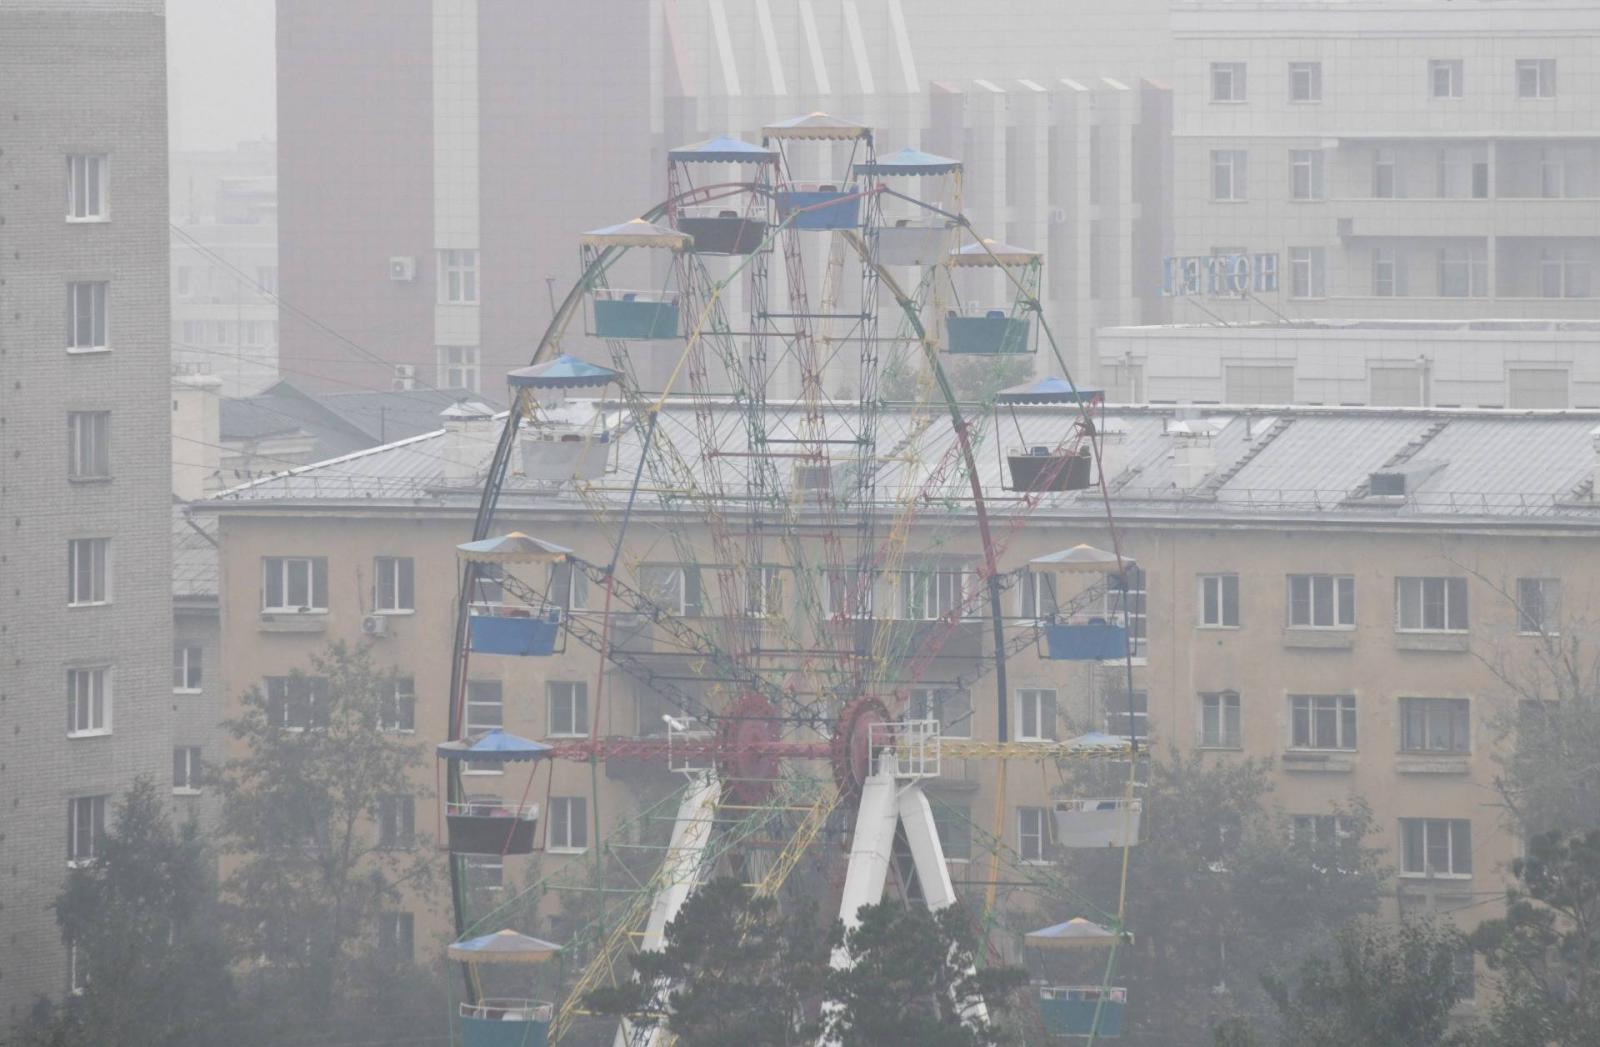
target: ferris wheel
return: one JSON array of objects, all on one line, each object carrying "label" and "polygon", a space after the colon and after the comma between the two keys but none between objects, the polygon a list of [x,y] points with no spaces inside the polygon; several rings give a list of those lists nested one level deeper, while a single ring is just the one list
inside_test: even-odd
[{"label": "ferris wheel", "polygon": [[[1138,741],[1091,733],[1062,742],[1014,742],[1008,723],[1007,661],[1035,648],[1054,661],[1108,661],[1128,656],[1126,625],[1085,616],[1102,595],[1094,584],[1055,599],[1055,574],[1124,575],[1132,561],[1082,547],[1021,564],[1005,555],[1039,504],[1099,485],[1099,395],[1059,375],[1004,390],[991,405],[962,404],[944,371],[950,357],[995,360],[1055,347],[1038,307],[1039,253],[977,235],[961,209],[962,164],[910,148],[879,157],[872,128],[814,112],[763,127],[760,145],[721,137],[667,153],[667,200],[640,217],[579,236],[582,275],[558,307],[528,366],[509,374],[510,404],[462,563],[447,739],[440,752],[458,958],[470,974],[458,1021],[467,1047],[557,1042],[576,1026],[585,992],[619,976],[631,949],[655,949],[694,886],[725,869],[762,894],[782,898],[799,870],[848,925],[892,883],[936,909],[957,901],[940,838],[941,818],[923,787],[951,760],[996,761],[996,819],[1005,806],[1006,760],[1128,759]],[[538,854],[541,820],[584,816],[540,809],[537,781],[558,761],[647,764],[672,777],[612,815],[602,840],[599,784],[583,810],[593,814],[592,862],[568,863],[511,895],[481,905],[465,882],[468,856]],[[555,738],[476,730],[468,711],[468,665],[495,659],[554,658],[589,651],[591,706]],[[1124,991],[1110,986],[1043,986],[1039,1005],[1048,1031],[1096,1039],[1120,1030]],[[1058,839],[1126,849],[1138,841],[1140,805],[1130,788],[1122,798],[1076,798],[1057,806]],[[587,547],[507,528],[496,518],[507,493],[582,515]],[[485,988],[478,964],[530,964],[560,958],[559,1000],[501,999]],[[601,709],[623,682],[660,704],[665,731],[650,737],[601,735]],[[567,942],[543,942],[509,926],[565,888],[589,892]],[[1035,878],[995,825],[969,827],[987,873],[986,916],[1003,869]],[[524,775],[520,800],[474,798],[467,775],[486,766]],[[1050,607],[1007,616],[1004,596],[1025,573],[1049,579]],[[1091,925],[1105,934],[1065,936],[1089,946],[1125,941],[1120,908]],[[970,738],[972,705],[994,702],[996,738]],[[616,1044],[661,1044],[662,1032],[622,1023]],[[982,1001],[966,1001],[968,1020],[981,1020]],[[997,470],[978,452],[994,442]],[[964,712],[948,696],[972,693]]]}]

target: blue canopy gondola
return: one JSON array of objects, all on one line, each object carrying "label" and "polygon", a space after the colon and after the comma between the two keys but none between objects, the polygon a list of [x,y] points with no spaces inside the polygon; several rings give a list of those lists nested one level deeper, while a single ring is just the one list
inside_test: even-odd
[{"label": "blue canopy gondola", "polygon": [[961,171],[963,166],[961,161],[928,153],[910,147],[906,147],[896,152],[872,161],[865,161],[854,165],[854,171],[858,174],[885,176],[933,176],[949,174]]},{"label": "blue canopy gondola", "polygon": [[688,145],[673,148],[668,151],[668,161],[679,163],[774,163],[778,156],[776,151],[746,142],[734,137],[724,135]]},{"label": "blue canopy gondola", "polygon": [[[1096,1036],[1102,1038],[1121,1036],[1127,991],[1121,987],[1079,985],[1054,985],[1041,981],[1036,983],[1041,1017],[1047,1034],[1053,1037]],[[1058,924],[1028,932],[1024,937],[1024,945],[1043,950],[1112,946],[1133,941],[1131,935],[1099,925],[1081,916]]]},{"label": "blue canopy gondola", "polygon": [[478,1003],[462,1003],[459,1013],[463,1047],[544,1047],[554,1014],[551,1003],[529,999],[483,998],[479,964],[540,964],[559,952],[560,946],[508,929],[498,932],[448,945],[448,958],[465,963]]},{"label": "blue canopy gondola", "polygon": [[459,558],[466,561],[496,563],[548,563],[563,562],[569,558],[572,551],[565,547],[514,531],[507,534],[461,544],[457,546]]},{"label": "blue canopy gondola", "polygon": [[1068,379],[1053,375],[1049,375],[1001,390],[996,396],[996,403],[1023,405],[1043,405],[1076,404],[1080,402],[1086,405],[1100,404],[1104,399],[1104,390],[1077,387]]},{"label": "blue canopy gondola", "polygon": [[[524,803],[510,805],[497,798],[468,798],[447,804],[446,820],[450,850],[455,853],[478,854],[527,854],[533,851],[539,814],[539,805]],[[551,755],[551,746],[514,735],[497,728],[473,739],[454,740],[437,745],[438,757],[452,761],[466,760],[475,766],[489,765],[498,768],[508,763],[535,762]]]},{"label": "blue canopy gondola", "polygon": [[505,930],[450,944],[447,949],[448,958],[467,963],[523,964],[543,963],[559,952],[561,946],[509,929]]},{"label": "blue canopy gondola", "polygon": [[547,389],[600,388],[618,379],[621,373],[610,368],[590,363],[569,354],[563,354],[546,362],[510,371],[507,376],[508,384],[515,388]]},{"label": "blue canopy gondola", "polygon": [[[1097,428],[1087,412],[1095,407],[1103,409],[1104,395],[1103,390],[1078,388],[1069,379],[1051,375],[1003,389],[995,398],[997,420],[1001,405],[1007,407],[1019,443],[1007,450],[1007,462],[1011,483],[1008,489],[1035,492],[1045,491],[1054,492],[1084,490],[1092,485]],[[1059,406],[1078,414],[1066,438],[1056,443],[1035,442],[1025,430],[1022,417],[1015,409],[1020,406]],[[1053,424],[1050,429],[1060,432]]]},{"label": "blue canopy gondola", "polygon": [[496,763],[532,761],[549,756],[552,747],[540,742],[520,737],[496,727],[476,739],[452,741],[439,744],[436,750],[438,756],[449,759],[470,759],[476,763]]}]

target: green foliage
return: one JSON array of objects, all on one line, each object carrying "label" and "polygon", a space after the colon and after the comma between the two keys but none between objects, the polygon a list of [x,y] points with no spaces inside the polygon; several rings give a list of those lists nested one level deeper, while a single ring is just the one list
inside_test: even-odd
[{"label": "green foliage", "polygon": [[217,1042],[218,1029],[236,1018],[236,1001],[218,911],[213,864],[192,821],[174,831],[167,796],[148,780],[140,779],[128,791],[105,838],[101,855],[93,864],[72,870],[54,906],[64,944],[75,945],[87,985],[79,996],[58,1007],[43,1001],[20,1042],[41,1047],[203,1047]]},{"label": "green foliage", "polygon": [[[1370,810],[1360,800],[1324,812],[1341,818],[1342,834],[1292,842],[1286,817],[1270,806],[1270,767],[1266,762],[1171,750],[1149,757],[1141,842],[1133,852],[1128,875],[1126,923],[1135,940],[1119,952],[1116,983],[1130,989],[1124,1043],[1187,1047],[1213,1039],[1213,1028],[1230,1017],[1262,1030],[1273,1027],[1275,1012],[1260,983],[1264,974],[1290,969],[1330,941],[1335,931],[1355,916],[1376,911],[1386,875],[1379,850],[1366,844],[1374,829]],[[1064,885],[1037,917],[1039,923],[1117,912],[1122,863],[1120,850],[1063,852],[1057,867]],[[1078,795],[1120,795],[1127,770],[1085,767],[1076,783]],[[1087,968],[1073,975],[1098,984],[1102,973]]]},{"label": "green foliage", "polygon": [[958,398],[964,401],[985,404],[992,403],[996,393],[1005,388],[1028,380],[1033,375],[1033,355],[1017,355],[970,357],[947,369],[947,377]]},{"label": "green foliage", "polygon": [[339,1003],[361,995],[374,959],[378,919],[385,910],[397,908],[404,892],[427,889],[433,874],[425,840],[419,836],[404,846],[380,847],[376,819],[381,797],[414,793],[413,775],[423,760],[423,747],[378,726],[382,700],[393,686],[394,675],[374,667],[368,649],[336,643],[312,658],[311,674],[296,672],[291,679],[291,704],[286,708],[254,688],[241,697],[242,715],[227,723],[242,755],[226,764],[222,774],[224,842],[240,860],[224,886],[240,951],[266,961],[255,966],[251,989],[265,1007],[282,1006],[285,1014],[312,1024],[328,1021]]},{"label": "green foliage", "polygon": [[1600,1025],[1600,830],[1585,833],[1546,832],[1530,841],[1527,856],[1513,863],[1513,874],[1519,882],[1508,891],[1506,916],[1480,925],[1470,936],[1474,949],[1482,953],[1500,984],[1481,1041],[1484,1047],[1578,1047],[1593,1044]]},{"label": "green foliage", "polygon": [[[979,1047],[1006,1042],[997,1025],[1028,977],[1022,968],[998,966],[972,970],[970,964],[982,947],[966,909],[958,903],[933,914],[923,907],[884,902],[861,910],[859,926],[847,931],[836,927],[835,943],[845,945],[855,962],[851,968],[827,974],[827,997],[838,1005],[825,1016],[827,1033],[845,1047]],[[987,1006],[988,1020],[973,1012],[979,1000]]]},{"label": "green foliage", "polygon": [[1287,1047],[1431,1047],[1462,1042],[1448,1035],[1449,1014],[1460,993],[1454,965],[1463,940],[1454,928],[1423,921],[1408,921],[1396,927],[1363,918],[1338,931],[1331,955],[1317,955],[1303,962],[1291,982],[1269,980],[1266,985],[1283,1018],[1282,1043]]}]

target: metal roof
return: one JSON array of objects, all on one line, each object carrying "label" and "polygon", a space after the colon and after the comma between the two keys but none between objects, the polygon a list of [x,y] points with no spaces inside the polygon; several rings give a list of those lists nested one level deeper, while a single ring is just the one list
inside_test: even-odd
[{"label": "metal roof", "polygon": [[219,593],[219,565],[216,544],[217,520],[214,515],[203,513],[190,516],[187,505],[173,505],[171,528],[173,597],[181,599],[194,598],[215,599]]}]

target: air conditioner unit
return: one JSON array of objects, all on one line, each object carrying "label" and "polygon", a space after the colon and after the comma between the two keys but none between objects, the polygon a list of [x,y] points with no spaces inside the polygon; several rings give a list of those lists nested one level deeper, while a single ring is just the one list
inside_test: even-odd
[{"label": "air conditioner unit", "polygon": [[387,635],[389,626],[389,619],[383,615],[372,614],[363,617],[361,628],[363,635],[371,637],[382,637]]},{"label": "air conditioner unit", "polygon": [[416,389],[416,366],[409,364],[399,364],[394,366],[394,375],[391,388],[395,391],[411,391]]},{"label": "air conditioner unit", "polygon": [[408,256],[394,256],[389,259],[389,272],[391,281],[404,282],[410,282],[416,279],[416,261],[414,257]]}]

